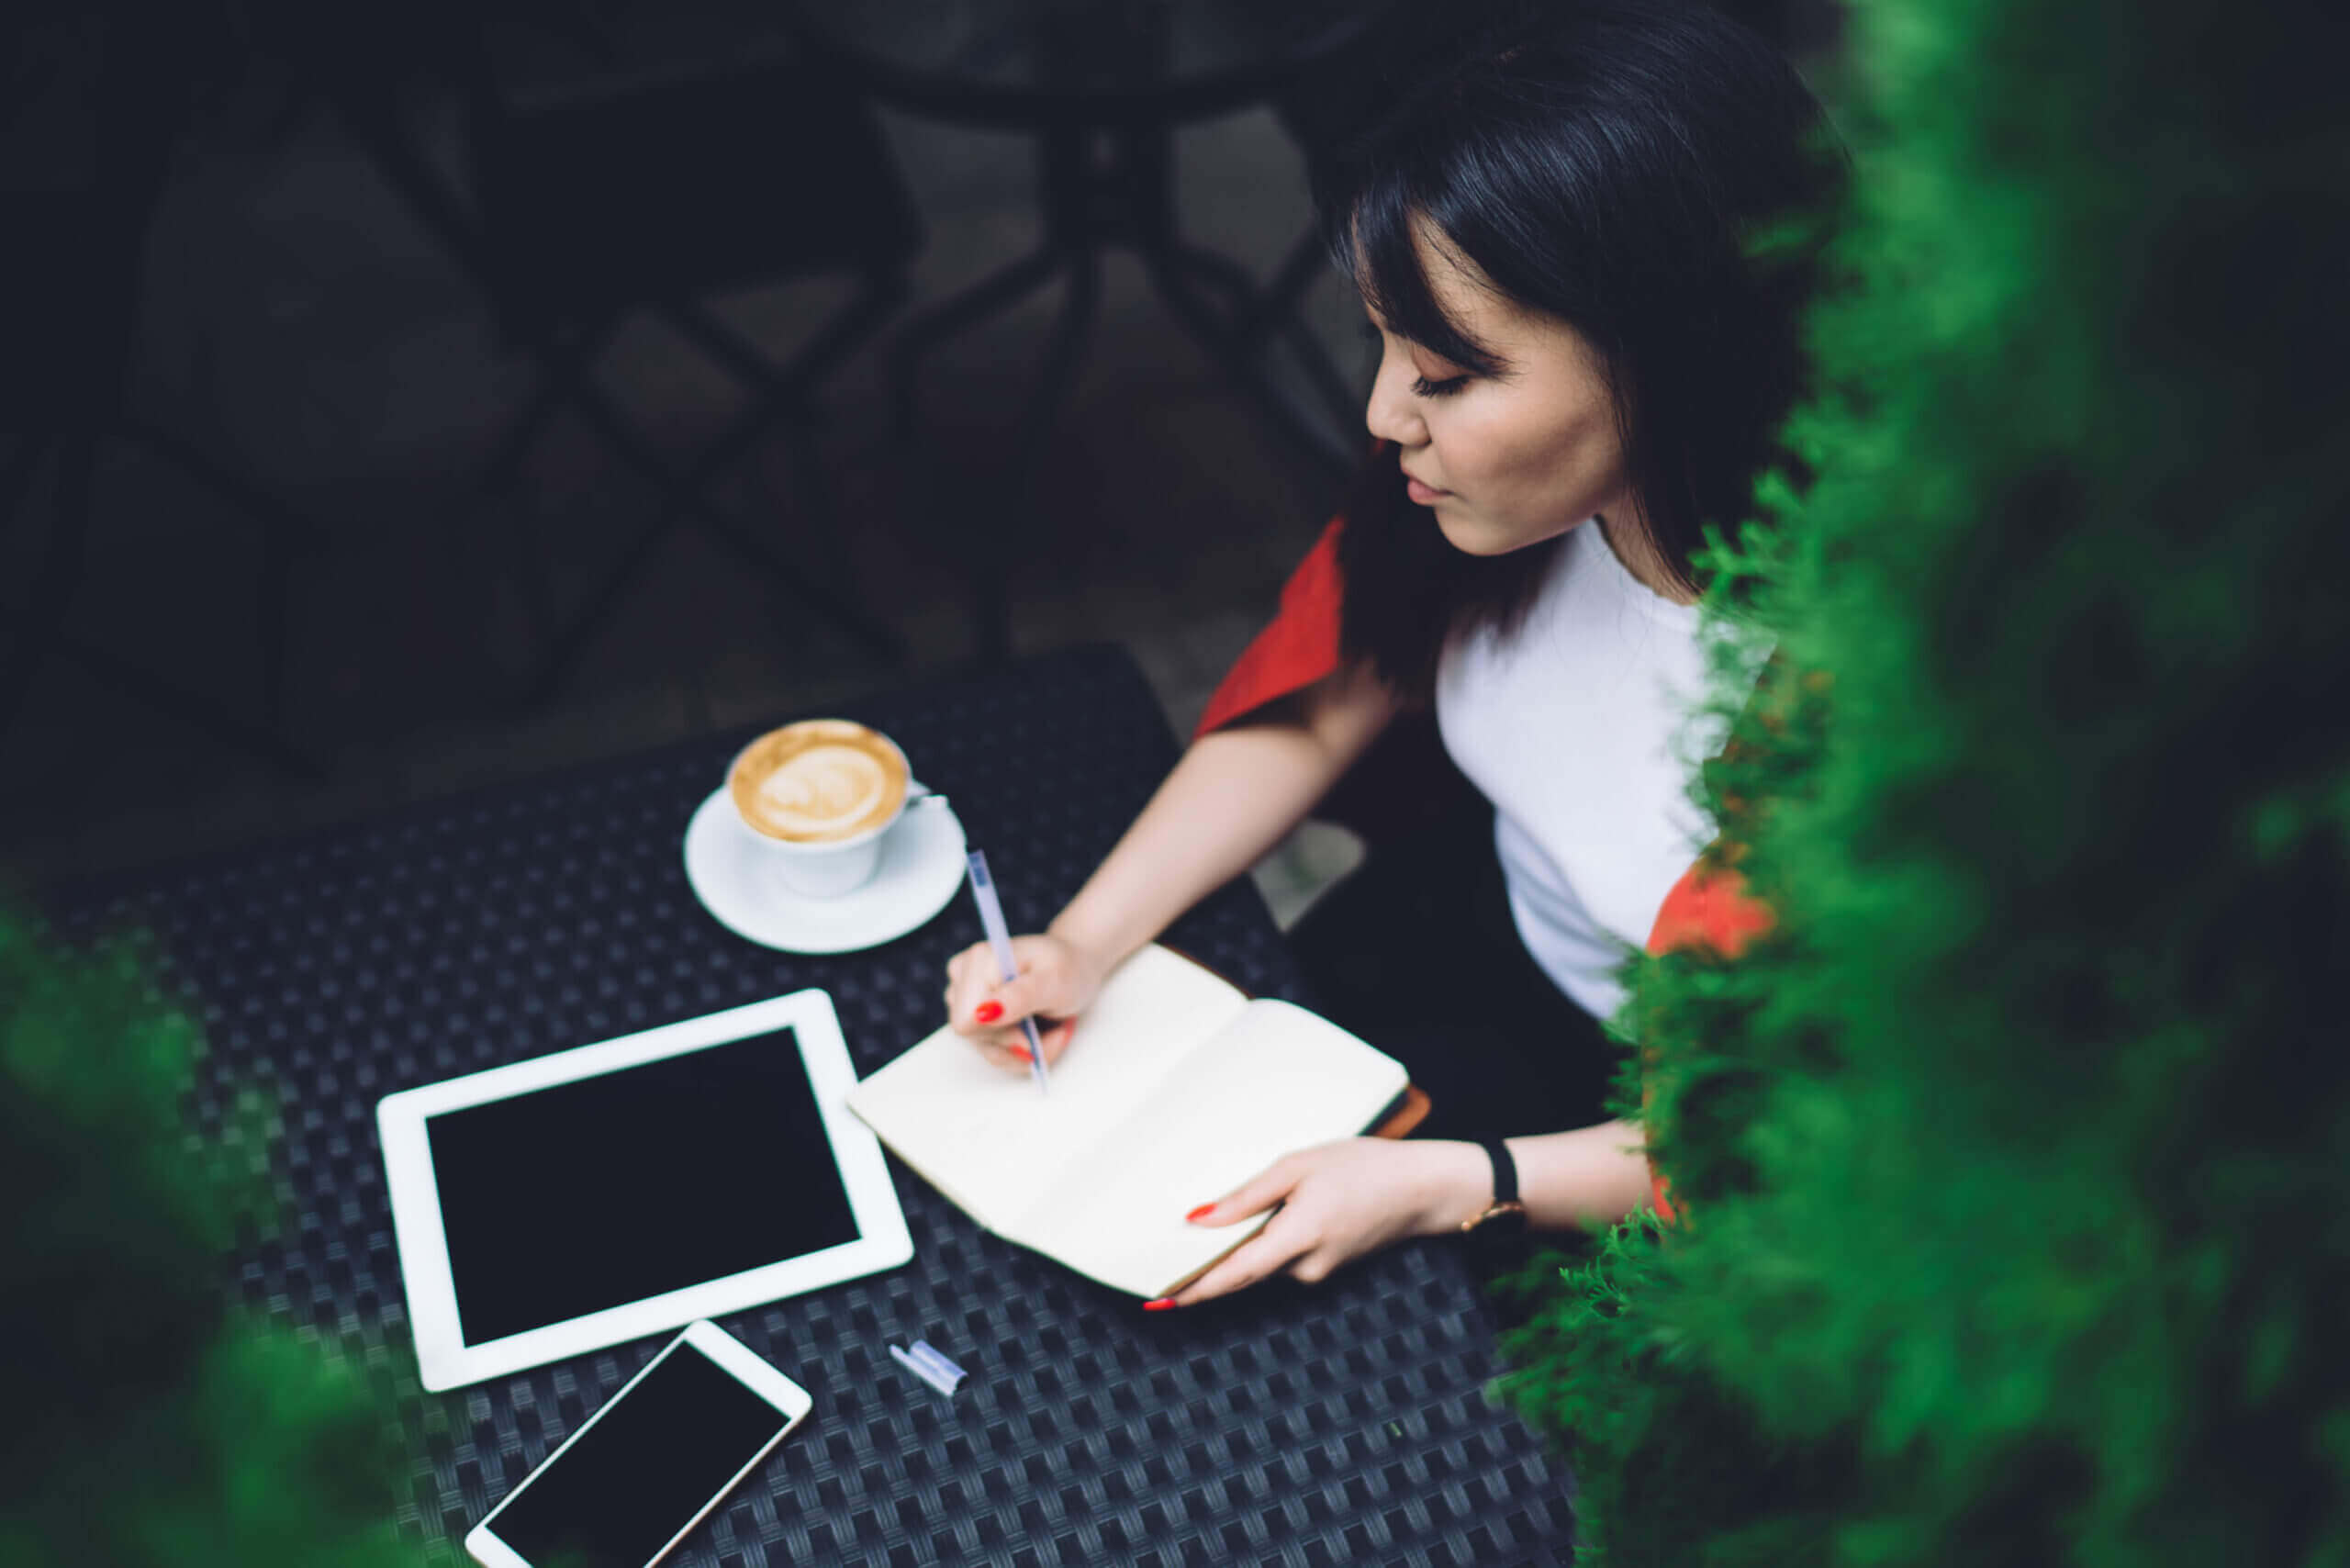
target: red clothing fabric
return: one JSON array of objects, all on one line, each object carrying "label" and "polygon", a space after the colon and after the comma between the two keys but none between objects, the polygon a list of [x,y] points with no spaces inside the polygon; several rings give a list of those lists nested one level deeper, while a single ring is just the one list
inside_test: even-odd
[{"label": "red clothing fabric", "polygon": [[[1753,937],[1768,931],[1774,920],[1770,907],[1748,894],[1743,878],[1732,868],[1708,868],[1702,861],[1690,868],[1666,895],[1646,946],[1652,956],[1702,945],[1709,946],[1725,958],[1737,958]],[[1682,1214],[1671,1198],[1669,1182],[1651,1162],[1653,1211],[1668,1225],[1678,1223]]]},{"label": "red clothing fabric", "polygon": [[[1337,670],[1340,662],[1340,623],[1343,585],[1336,551],[1344,519],[1333,520],[1285,584],[1275,618],[1255,637],[1220,682],[1196,728],[1194,738],[1210,733],[1280,698],[1299,691]],[[1708,867],[1695,863],[1663,899],[1646,945],[1653,955],[1703,944],[1731,958],[1773,924],[1772,911],[1747,894],[1742,878],[1734,869]],[[1658,1214],[1669,1222],[1678,1218],[1662,1175],[1652,1177],[1652,1195]]]},{"label": "red clothing fabric", "polygon": [[1333,519],[1285,584],[1276,617],[1253,639],[1218,685],[1194,732],[1195,740],[1276,699],[1298,691],[1335,671],[1339,666],[1341,582],[1336,548],[1343,520]]},{"label": "red clothing fabric", "polygon": [[1748,894],[1743,878],[1731,868],[1708,868],[1702,863],[1693,866],[1669,891],[1660,909],[1645,947],[1652,956],[1704,944],[1728,958],[1737,958],[1753,937],[1768,931],[1774,922],[1771,909]]}]

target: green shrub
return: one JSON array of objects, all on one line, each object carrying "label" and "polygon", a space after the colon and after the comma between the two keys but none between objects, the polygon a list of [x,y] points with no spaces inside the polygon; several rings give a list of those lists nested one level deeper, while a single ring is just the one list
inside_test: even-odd
[{"label": "green shrub", "polygon": [[111,1568],[273,1568],[327,1563],[357,1568],[417,1561],[392,1535],[397,1437],[383,1394],[391,1368],[363,1370],[285,1328],[263,1323],[232,1305],[226,1277],[232,1244],[267,1228],[268,1110],[252,1096],[217,1140],[194,1137],[180,1106],[201,1057],[193,1025],[158,997],[136,957],[122,949],[73,958],[43,948],[22,920],[0,907],[0,1562],[16,1568],[100,1563]]},{"label": "green shrub", "polygon": [[1738,962],[1690,953],[1639,964],[1630,1023],[1650,1061],[1651,1135],[1689,1220],[1671,1231],[1628,1225],[1553,1290],[1515,1351],[1514,1394],[1575,1457],[1591,1556],[1614,1563],[2350,1563],[2350,1034],[2341,1025],[2350,952],[2350,124],[2316,6],[2028,5],[2020,0],[1884,0],[1860,10],[1839,118],[1857,151],[1856,206],[1839,252],[1849,285],[1815,314],[1826,389],[1792,426],[1819,477],[1806,496],[1766,486],[1767,520],[1721,549],[1784,655],[1706,786],[1780,924]]}]

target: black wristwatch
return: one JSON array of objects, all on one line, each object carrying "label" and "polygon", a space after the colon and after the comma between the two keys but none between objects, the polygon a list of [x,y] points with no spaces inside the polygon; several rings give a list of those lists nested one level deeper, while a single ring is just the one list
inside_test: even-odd
[{"label": "black wristwatch", "polygon": [[1460,1232],[1481,1241],[1512,1238],[1524,1234],[1528,1221],[1527,1206],[1518,1199],[1518,1181],[1515,1162],[1502,1137],[1481,1136],[1471,1139],[1485,1150],[1492,1161],[1494,1202],[1487,1208],[1460,1224]]}]

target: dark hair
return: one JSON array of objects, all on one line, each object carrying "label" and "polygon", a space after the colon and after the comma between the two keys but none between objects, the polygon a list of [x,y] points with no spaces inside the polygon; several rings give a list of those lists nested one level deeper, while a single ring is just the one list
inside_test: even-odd
[{"label": "dark hair", "polygon": [[[1494,356],[1447,316],[1431,292],[1413,230],[1426,220],[1510,300],[1571,325],[1595,352],[1616,409],[1629,473],[1658,556],[1689,583],[1707,525],[1731,526],[1747,515],[1756,478],[1777,460],[1779,426],[1807,382],[1800,321],[1843,170],[1814,99],[1782,56],[1745,28],[1701,6],[1640,0],[1450,0],[1440,41],[1420,37],[1396,48],[1373,114],[1335,157],[1315,162],[1315,197],[1333,252],[1392,330],[1472,371],[1491,371]],[[1404,495],[1393,449],[1381,448],[1349,497],[1339,559],[1346,584],[1345,647],[1408,695],[1427,695],[1446,640],[1480,626],[1510,627],[1532,604],[1559,541],[1484,558],[1457,551]]]}]

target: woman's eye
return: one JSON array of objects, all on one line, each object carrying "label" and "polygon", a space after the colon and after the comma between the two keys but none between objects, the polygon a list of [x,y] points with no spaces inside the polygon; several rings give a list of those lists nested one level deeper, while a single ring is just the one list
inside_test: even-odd
[{"label": "woman's eye", "polygon": [[[1417,375],[1410,386],[1414,395],[1425,398],[1438,398],[1450,396],[1461,390],[1474,377],[1470,374],[1465,373],[1439,378]],[[1376,325],[1367,321],[1361,324],[1365,341],[1379,349],[1383,356],[1388,352],[1387,334]]]}]

